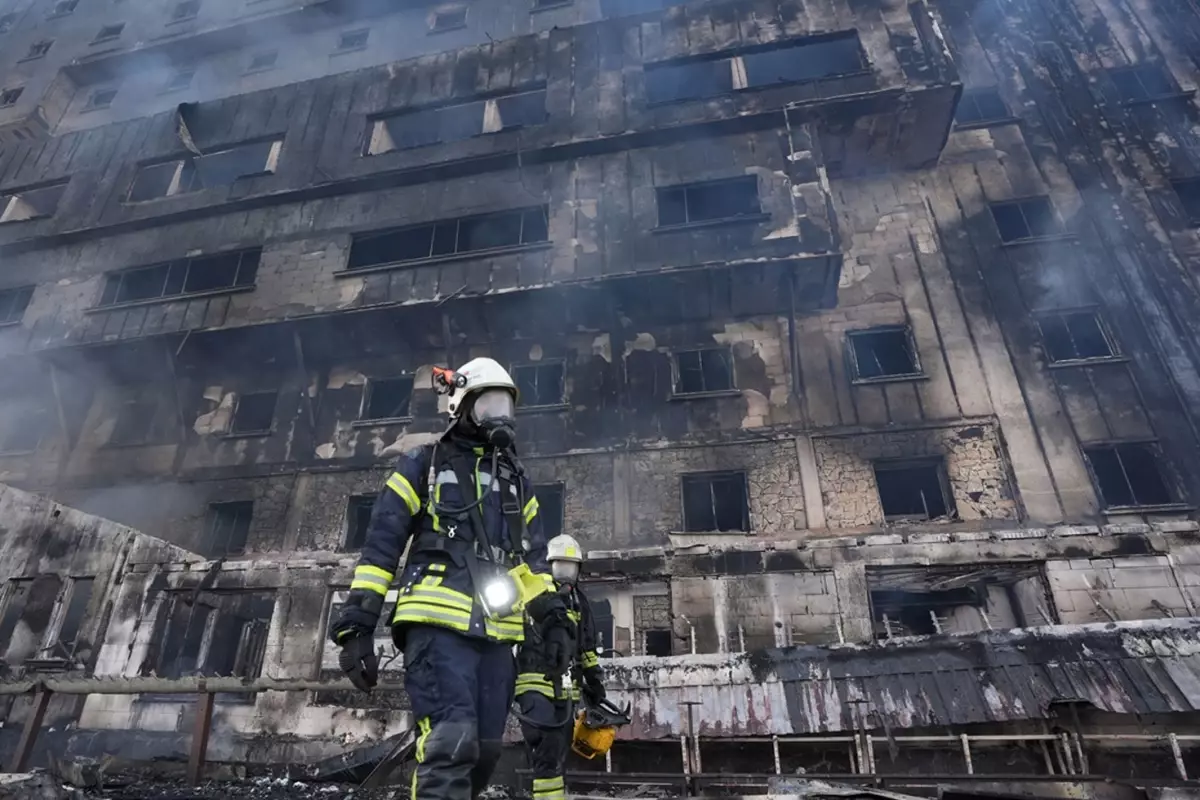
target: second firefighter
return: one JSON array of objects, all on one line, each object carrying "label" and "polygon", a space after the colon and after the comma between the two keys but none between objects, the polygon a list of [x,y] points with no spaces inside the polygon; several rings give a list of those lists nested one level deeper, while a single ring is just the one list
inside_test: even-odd
[{"label": "second firefighter", "polygon": [[529,627],[518,653],[518,675],[516,683],[516,698],[519,708],[522,733],[528,749],[533,775],[533,800],[565,800],[565,766],[572,739],[575,708],[581,698],[590,706],[604,701],[603,671],[599,664],[594,620],[589,603],[577,584],[583,553],[577,541],[569,535],[559,535],[550,540],[547,547],[547,558],[558,593],[563,598],[577,634],[577,645],[568,687],[564,687],[560,676],[554,676],[553,658],[535,627]]}]

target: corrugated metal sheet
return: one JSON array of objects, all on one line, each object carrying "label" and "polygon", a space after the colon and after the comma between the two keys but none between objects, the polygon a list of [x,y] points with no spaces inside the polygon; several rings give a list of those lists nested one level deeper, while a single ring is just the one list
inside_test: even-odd
[{"label": "corrugated metal sheet", "polygon": [[783,648],[743,654],[618,659],[607,663],[613,697],[633,704],[634,723],[622,731],[623,738],[648,739],[679,735],[687,730],[686,701],[698,701],[694,715],[701,736],[750,736],[834,733],[856,730],[863,719],[866,728],[893,730],[1048,718],[1052,702],[1081,700],[1107,712],[1134,714],[1200,711],[1200,619],[1041,628],[954,636],[920,637],[883,644]]}]

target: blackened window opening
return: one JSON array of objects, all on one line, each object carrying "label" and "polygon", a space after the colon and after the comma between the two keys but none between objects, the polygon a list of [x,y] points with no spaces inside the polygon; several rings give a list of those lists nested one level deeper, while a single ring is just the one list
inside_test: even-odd
[{"label": "blackened window opening", "polygon": [[50,50],[53,44],[53,40],[42,40],[31,45],[24,59],[35,59],[45,56]]},{"label": "blackened window opening", "polygon": [[0,223],[21,221],[53,216],[66,189],[66,182],[51,185],[24,189],[5,194],[0,194]]},{"label": "blackened window opening", "polygon": [[201,669],[200,656],[209,615],[215,611],[211,606],[199,603],[189,603],[179,594],[172,598],[170,612],[156,672],[160,678],[178,678],[197,673]]},{"label": "blackened window opening", "polygon": [[456,29],[464,27],[466,24],[467,8],[463,7],[435,13],[433,23],[431,29],[435,31],[444,31]]},{"label": "blackened window opening", "polygon": [[1168,74],[1160,66],[1148,64],[1110,70],[1110,75],[1120,100],[1124,102],[1138,102],[1175,94],[1179,91]]},{"label": "blackened window opening", "polygon": [[15,105],[23,93],[23,87],[12,87],[0,91],[0,107],[6,107]]},{"label": "blackened window opening", "polygon": [[[596,636],[597,649],[601,657],[614,657],[615,642],[614,638],[615,622],[610,601],[606,599],[589,599]],[[620,655],[629,656],[629,652]]]},{"label": "blackened window opening", "polygon": [[359,235],[353,242],[347,268],[351,270],[389,264],[395,264],[480,251],[488,251],[544,242],[548,239],[546,207],[537,207],[468,217],[386,231]]},{"label": "blackened window opening", "polygon": [[211,504],[208,509],[207,522],[207,539],[209,552],[216,557],[244,553],[248,538],[254,505],[253,501],[235,501]]},{"label": "blackened window opening", "polygon": [[682,483],[684,530],[691,532],[749,531],[749,511],[745,472],[710,473],[684,476]]},{"label": "blackened window opening", "polygon": [[928,520],[952,516],[953,506],[945,487],[942,462],[932,461],[879,462],[873,466],[884,516],[887,521]]},{"label": "blackened window opening", "polygon": [[191,69],[184,69],[176,72],[171,76],[163,87],[164,91],[174,91],[188,88],[191,84],[195,74],[195,70]]},{"label": "blackened window opening", "polygon": [[723,347],[676,353],[676,362],[678,375],[674,393],[681,395],[734,390],[734,378],[731,352]]},{"label": "blackened window opening", "polygon": [[359,495],[349,497],[347,512],[347,532],[344,546],[344,550],[355,551],[360,550],[365,543],[366,537],[374,507],[378,495]]},{"label": "blackened window opening", "polygon": [[[160,677],[175,678],[198,674],[208,676],[230,676],[254,679],[261,673],[267,633],[274,608],[274,597],[268,592],[208,593],[201,601],[195,603],[190,593],[175,593],[169,599],[170,610],[159,655],[157,672]],[[235,696],[220,698],[224,700],[246,700]]]},{"label": "blackened window opening", "polygon": [[91,599],[94,585],[94,578],[73,578],[70,583],[69,598],[55,642],[48,654],[51,658],[60,657],[69,658],[74,655],[80,643],[80,634]]},{"label": "blackened window opening", "polygon": [[0,654],[5,653],[13,639],[18,624],[25,611],[27,601],[33,582],[29,579],[9,580],[4,588],[3,599],[4,604],[3,615],[0,619]]},{"label": "blackened window opening", "polygon": [[196,17],[200,8],[200,0],[185,0],[176,4],[172,12],[172,18],[175,22]]},{"label": "blackened window opening", "polygon": [[269,69],[275,66],[278,59],[278,51],[273,50],[258,53],[252,56],[251,60],[248,67],[248,71],[256,71]]},{"label": "blackened window opening", "polygon": [[564,366],[562,362],[555,361],[541,364],[514,366],[512,375],[518,390],[521,407],[531,407],[561,405],[564,401]]},{"label": "blackened window opening", "polygon": [[1158,455],[1151,445],[1143,443],[1124,443],[1120,444],[1087,446],[1084,450],[1098,485],[1105,506],[1110,508],[1165,505],[1172,502],[1172,497],[1161,472]]},{"label": "blackened window opening", "polygon": [[115,24],[103,26],[98,32],[94,41],[99,42],[116,38],[120,36],[125,26],[124,22]]},{"label": "blackened window opening", "polygon": [[405,418],[410,416],[410,406],[413,389],[413,376],[402,376],[393,378],[369,380],[367,387],[367,398],[361,419],[367,420]]},{"label": "blackened window opening", "polygon": [[1177,196],[1185,218],[1189,225],[1200,225],[1200,178],[1189,179],[1172,181],[1172,186]]},{"label": "blackened window opening", "polygon": [[563,533],[565,508],[564,504],[565,488],[562,483],[540,485],[534,486],[534,492],[538,502],[538,512],[537,516],[540,521],[545,538],[548,540]]},{"label": "blackened window opening", "polygon": [[[281,146],[280,139],[245,143],[199,155],[189,155],[184,158],[141,166],[129,191],[128,202],[140,202],[213,188],[231,185],[240,179],[272,172]],[[184,77],[190,82],[193,71],[185,70],[174,76],[182,84]],[[168,88],[183,88],[172,83]]]},{"label": "blackened window opening", "polygon": [[978,125],[989,122],[1006,119],[1011,116],[997,89],[993,87],[967,90],[963,92],[956,111],[955,121],[959,126],[970,125]]},{"label": "blackened window opening", "polygon": [[733,179],[662,188],[657,189],[659,220],[660,227],[729,219],[745,216],[760,215],[762,211],[759,201],[757,178],[753,176],[744,176]]},{"label": "blackened window opening", "polygon": [[0,324],[21,322],[31,300],[34,287],[30,286],[0,291]]},{"label": "blackened window opening", "polygon": [[261,254],[261,248],[179,260],[167,263],[121,271],[107,276],[104,290],[99,303],[100,307],[127,303],[140,302],[252,286],[255,282]]},{"label": "blackened window opening", "polygon": [[855,378],[859,380],[918,376],[922,374],[916,356],[908,329],[904,327],[889,327],[848,333]]},{"label": "blackened window opening", "polygon": [[56,3],[51,16],[61,16],[71,14],[76,8],[78,4],[78,0],[60,0],[60,2]]},{"label": "blackened window opening", "polygon": [[376,154],[439,143],[458,141],[485,134],[543,124],[547,117],[545,106],[546,92],[545,88],[534,88],[524,91],[451,105],[420,109],[384,117],[374,121],[371,138],[367,147],[368,154]]},{"label": "blackened window opening", "polygon": [[97,109],[106,108],[111,105],[117,94],[117,89],[103,89],[93,92],[89,97],[86,106],[87,109]]},{"label": "blackened window opening", "polygon": [[669,630],[653,629],[644,631],[643,635],[644,639],[644,652],[646,656],[664,657],[672,655],[672,632]]},{"label": "blackened window opening", "polygon": [[1091,311],[1080,311],[1040,318],[1039,324],[1050,360],[1055,363],[1086,359],[1109,358],[1115,354],[1097,314]]},{"label": "blackened window opening", "polygon": [[342,33],[339,38],[338,45],[338,50],[353,50],[360,49],[366,46],[370,33],[369,29],[361,29]]},{"label": "blackened window opening", "polygon": [[1002,242],[1007,243],[1055,235],[1062,232],[1053,208],[1048,197],[1036,197],[1022,200],[992,204],[991,209]]},{"label": "blackened window opening", "polygon": [[120,390],[124,396],[119,402],[116,418],[109,440],[109,445],[144,445],[160,443],[168,440],[173,419],[161,387],[149,386],[123,386]]},{"label": "blackened window opening", "polygon": [[243,394],[238,398],[232,421],[230,432],[234,434],[267,433],[272,430],[278,396],[278,391],[268,391]]}]

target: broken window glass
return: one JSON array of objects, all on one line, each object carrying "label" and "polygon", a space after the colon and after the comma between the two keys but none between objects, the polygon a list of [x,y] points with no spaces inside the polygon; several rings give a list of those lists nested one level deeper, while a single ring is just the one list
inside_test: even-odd
[{"label": "broken window glass", "polygon": [[429,258],[543,242],[548,240],[546,207],[538,207],[481,215],[359,235],[353,241],[347,268],[351,270],[381,265],[423,260]]},{"label": "broken window glass", "polygon": [[23,92],[23,87],[13,87],[4,89],[0,93],[0,108],[12,106],[16,104]]},{"label": "broken window glass", "polygon": [[677,382],[674,390],[677,395],[734,390],[732,354],[727,348],[710,348],[710,349],[686,351],[675,354],[677,370]]},{"label": "broken window glass", "polygon": [[883,378],[916,377],[922,375],[912,344],[908,329],[904,327],[886,327],[852,332],[847,333],[850,346],[854,380],[871,380]]},{"label": "broken window glass", "polygon": [[1159,466],[1158,456],[1152,445],[1143,443],[1124,443],[1118,444],[1085,446],[1084,451],[1096,480],[1104,505],[1109,508],[1165,505],[1172,502],[1172,495],[1165,482]]},{"label": "broken window glass", "polygon": [[1200,178],[1171,181],[1187,222],[1192,225],[1200,225]]},{"label": "broken window glass", "polygon": [[0,195],[0,223],[29,220],[53,216],[57,210],[61,198],[66,188],[65,182],[53,185],[10,191]]},{"label": "broken window glass", "polygon": [[644,653],[646,656],[665,657],[672,655],[672,640],[673,638],[671,630],[647,630],[643,632],[644,646]]},{"label": "broken window glass", "polygon": [[207,516],[207,533],[208,551],[215,557],[242,553],[245,549],[253,516],[254,501],[234,501],[209,504]]},{"label": "broken window glass", "polygon": [[1036,197],[1022,200],[991,204],[991,210],[1002,242],[1007,243],[1055,235],[1061,232],[1056,215],[1048,197]]},{"label": "broken window glass", "polygon": [[1087,359],[1108,358],[1115,354],[1098,316],[1094,311],[1078,311],[1040,318],[1038,322],[1050,361],[1056,363]]},{"label": "broken window glass", "polygon": [[443,10],[435,12],[431,25],[431,30],[435,32],[440,32],[462,28],[466,26],[467,8],[465,6],[456,8]]},{"label": "broken window glass", "polygon": [[225,290],[254,284],[261,255],[261,247],[248,250],[230,252],[179,260],[169,263],[131,269],[109,274],[99,303],[100,307],[125,303],[140,302],[183,295]]},{"label": "broken window glass", "polygon": [[563,533],[564,521],[564,504],[565,486],[561,483],[538,485],[534,487],[534,493],[538,501],[538,518],[541,522],[542,529],[547,540]]},{"label": "broken window glass", "polygon": [[960,99],[955,116],[955,121],[958,126],[975,125],[981,125],[990,122],[1007,119],[1011,116],[996,87],[992,87],[965,90]]},{"label": "broken window glass", "polygon": [[52,658],[59,657],[70,658],[75,654],[80,638],[80,634],[92,597],[94,578],[71,578],[68,598],[56,639],[56,643],[50,649],[48,656]]},{"label": "broken window glass", "polygon": [[914,461],[883,461],[874,463],[874,471],[885,520],[890,521],[929,520],[953,516],[953,505],[945,486],[943,462],[939,459]]},{"label": "broken window glass", "polygon": [[8,323],[19,323],[22,319],[32,298],[34,286],[27,286],[0,291],[0,325]]},{"label": "broken window glass", "polygon": [[745,473],[738,471],[689,475],[683,476],[683,530],[691,532],[749,531],[749,512]]},{"label": "broken window glass", "polygon": [[512,376],[517,386],[522,407],[531,407],[561,405],[564,401],[564,363],[560,361],[514,366]]},{"label": "broken window glass", "polygon": [[654,65],[648,65],[645,69],[645,83],[647,100],[652,103],[665,103],[693,99],[700,99],[733,92],[732,68],[729,58],[715,60],[706,60]]},{"label": "broken window glass", "polygon": [[1161,66],[1150,64],[1144,64],[1131,67],[1113,69],[1108,72],[1121,102],[1132,102],[1145,101],[1175,94],[1179,92],[1173,81]]},{"label": "broken window glass", "polygon": [[368,382],[366,390],[367,398],[360,419],[367,420],[403,418],[410,416],[410,403],[413,390],[413,380],[412,375],[386,379],[373,379]]},{"label": "broken window glass", "polygon": [[857,34],[849,33],[830,38],[801,40],[781,46],[773,45],[769,49],[747,52],[742,55],[748,87],[760,87],[774,84],[802,82],[863,71],[864,64]]},{"label": "broken window glass", "polygon": [[278,398],[278,391],[269,391],[244,394],[239,397],[234,412],[230,432],[234,434],[249,434],[268,433],[272,430]]},{"label": "broken window glass", "polygon": [[733,179],[662,188],[657,190],[660,227],[727,219],[762,213],[759,202],[757,178],[753,176],[744,176]]},{"label": "broken window glass", "polygon": [[351,551],[359,550],[364,546],[377,495],[359,495],[349,497],[347,509],[347,531],[343,549]]}]

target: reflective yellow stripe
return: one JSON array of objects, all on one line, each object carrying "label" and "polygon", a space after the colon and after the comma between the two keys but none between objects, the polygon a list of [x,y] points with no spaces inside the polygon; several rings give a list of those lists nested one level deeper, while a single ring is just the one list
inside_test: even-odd
[{"label": "reflective yellow stripe", "polygon": [[[425,758],[425,749],[426,741],[431,731],[431,726],[428,716],[418,721],[418,729],[420,732],[416,744],[415,752],[418,765],[424,762]],[[411,782],[411,800],[417,800],[418,789],[417,782],[417,778],[418,770],[414,769]]]},{"label": "reflective yellow stripe", "polygon": [[520,642],[524,640],[524,624],[519,617],[511,617],[495,620],[485,617],[484,620],[486,636],[490,639],[501,641]]},{"label": "reflective yellow stripe", "polygon": [[368,565],[356,566],[353,580],[350,589],[360,589],[372,591],[385,596],[393,579],[393,574],[380,568]]},{"label": "reflective yellow stripe", "polygon": [[589,668],[598,666],[599,662],[599,658],[595,651],[589,650],[585,650],[581,657],[581,663],[584,668]]},{"label": "reflective yellow stripe", "polygon": [[427,504],[426,510],[432,522],[433,530],[437,532],[441,531],[440,519],[435,509],[437,503],[440,503],[441,484],[436,484]]},{"label": "reflective yellow stripe", "polygon": [[535,778],[533,784],[534,791],[544,790],[559,789],[563,788],[565,784],[563,776],[556,776],[551,778]]},{"label": "reflective yellow stripe", "polygon": [[[518,676],[514,689],[514,694],[518,696],[525,693],[536,693],[551,699],[556,699],[555,686],[540,673],[522,673]],[[569,695],[571,699],[578,700],[581,694],[579,684],[573,683],[570,688]],[[568,695],[563,695],[563,700]]]},{"label": "reflective yellow stripe", "polygon": [[539,505],[536,496],[528,501],[523,510],[524,520],[527,526],[537,514],[539,510]]},{"label": "reflective yellow stripe", "polygon": [[469,615],[473,608],[473,600],[470,596],[447,587],[422,581],[403,593],[397,602],[407,602],[411,600],[421,600],[448,606]]},{"label": "reflective yellow stripe", "polygon": [[463,632],[468,631],[470,626],[469,615],[465,616],[454,610],[422,603],[404,604],[398,603],[391,624],[411,624],[415,623],[428,624],[444,627]]},{"label": "reflective yellow stripe", "polygon": [[409,510],[410,514],[414,515],[418,513],[420,506],[419,496],[408,479],[398,472],[393,472],[387,481],[387,486],[398,495],[405,503]]}]

